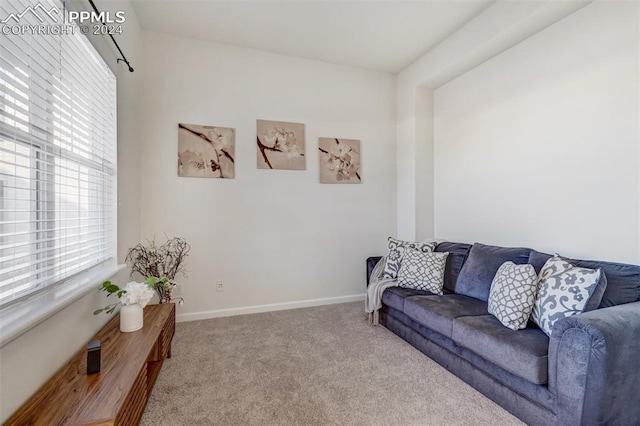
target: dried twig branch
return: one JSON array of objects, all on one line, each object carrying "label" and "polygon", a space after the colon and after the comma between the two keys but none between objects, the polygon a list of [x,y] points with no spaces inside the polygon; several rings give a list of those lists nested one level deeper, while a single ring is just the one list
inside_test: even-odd
[{"label": "dried twig branch", "polygon": [[[177,284],[173,281],[179,272],[186,277],[185,260],[190,250],[190,246],[183,237],[173,237],[158,247],[153,239],[147,245],[139,244],[129,250],[126,259],[127,264],[131,267],[131,277],[136,272],[146,278],[153,277],[158,279],[157,285],[154,286],[160,298],[161,303],[171,301],[171,293]],[[166,280],[161,280],[166,277]]]}]

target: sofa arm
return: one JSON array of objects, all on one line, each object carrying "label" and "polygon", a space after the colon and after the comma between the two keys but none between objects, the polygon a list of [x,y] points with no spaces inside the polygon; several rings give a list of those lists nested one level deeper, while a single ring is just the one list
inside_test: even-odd
[{"label": "sofa arm", "polygon": [[555,324],[549,346],[549,386],[557,399],[557,415],[558,425],[581,425],[610,424],[623,425],[640,424],[640,404],[637,399],[640,392],[640,301],[596,310],[561,319]]},{"label": "sofa arm", "polygon": [[371,273],[378,262],[382,257],[381,256],[377,256],[375,257],[371,257],[367,258],[366,263],[367,270],[366,273],[367,280],[366,282],[366,286],[368,287],[370,280]]}]

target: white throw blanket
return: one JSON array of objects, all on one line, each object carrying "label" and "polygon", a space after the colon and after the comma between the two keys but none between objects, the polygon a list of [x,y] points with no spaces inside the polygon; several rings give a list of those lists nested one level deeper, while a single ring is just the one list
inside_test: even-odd
[{"label": "white throw blanket", "polygon": [[368,320],[374,325],[378,325],[379,321],[379,310],[382,306],[382,294],[387,288],[397,286],[397,279],[383,278],[384,267],[386,263],[386,255],[378,261],[371,274],[365,300],[365,311],[368,315]]}]

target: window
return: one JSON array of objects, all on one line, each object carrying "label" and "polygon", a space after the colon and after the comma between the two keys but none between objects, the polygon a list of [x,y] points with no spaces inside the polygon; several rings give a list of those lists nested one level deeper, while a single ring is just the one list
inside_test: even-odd
[{"label": "window", "polygon": [[[31,34],[27,31],[19,34],[1,34],[0,59],[0,307],[49,287],[60,284],[71,277],[115,258],[116,88],[115,76],[81,32],[53,35]],[[25,11],[26,2],[0,2],[0,19]],[[19,25],[43,25],[33,13],[23,13]],[[64,12],[63,5],[57,0],[40,1],[45,11],[55,7],[61,17]]]}]

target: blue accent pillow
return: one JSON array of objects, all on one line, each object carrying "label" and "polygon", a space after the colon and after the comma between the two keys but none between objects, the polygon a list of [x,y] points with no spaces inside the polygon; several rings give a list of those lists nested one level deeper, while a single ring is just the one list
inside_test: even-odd
[{"label": "blue accent pillow", "polygon": [[456,293],[468,296],[484,301],[488,301],[492,281],[496,273],[502,264],[509,261],[515,264],[524,264],[528,263],[531,249],[527,248],[512,248],[484,245],[476,242],[471,249],[468,258],[462,267],[455,286]]}]

